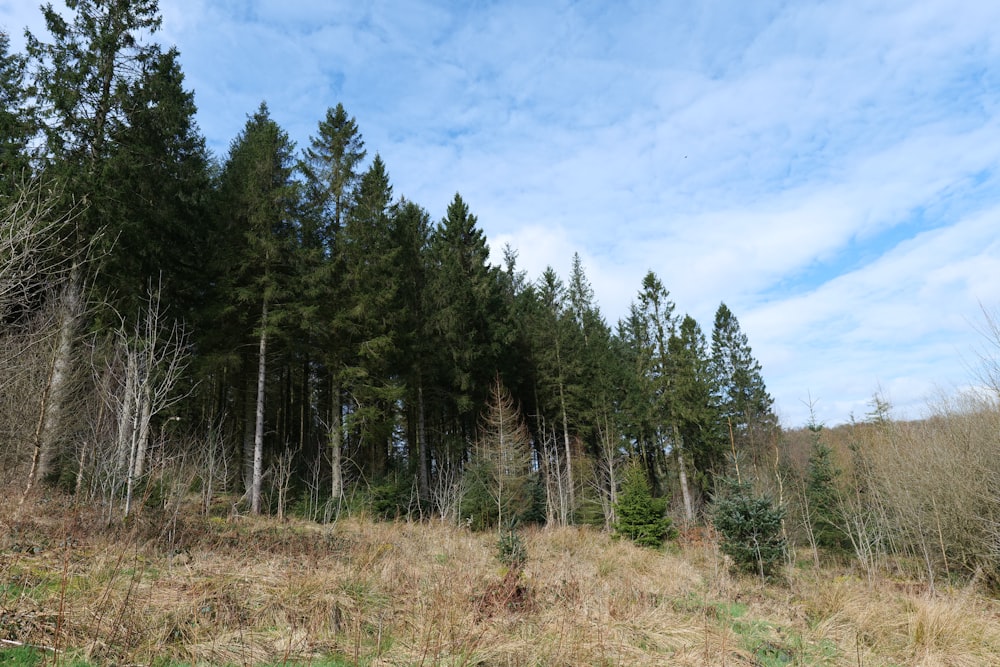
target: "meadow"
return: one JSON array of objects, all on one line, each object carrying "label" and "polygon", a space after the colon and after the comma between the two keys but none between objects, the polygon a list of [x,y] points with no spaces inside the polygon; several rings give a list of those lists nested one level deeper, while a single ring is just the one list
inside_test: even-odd
[{"label": "meadow", "polygon": [[529,528],[517,533],[527,552],[523,568],[510,569],[499,559],[497,534],[436,522],[377,522],[361,514],[326,525],[297,520],[236,515],[202,516],[194,508],[167,514],[148,509],[124,525],[106,526],[98,510],[54,496],[0,508],[0,665],[191,665],[729,665],[971,666],[1000,664],[1000,604],[976,581],[939,582],[931,591],[920,576],[920,566],[902,561],[876,579],[826,557],[817,568],[811,553],[798,549],[779,577],[771,581],[732,574],[710,529],[689,529],[661,550],[642,548],[591,527]]}]

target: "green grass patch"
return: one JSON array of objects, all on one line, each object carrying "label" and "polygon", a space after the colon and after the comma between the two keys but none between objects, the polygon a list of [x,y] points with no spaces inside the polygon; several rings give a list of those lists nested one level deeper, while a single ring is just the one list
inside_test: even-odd
[{"label": "green grass patch", "polygon": [[[47,664],[53,664],[51,655],[39,649],[28,646],[18,646],[16,647],[0,647],[0,667],[40,667]],[[58,663],[63,667],[92,667],[88,662],[68,656],[62,655]]]}]

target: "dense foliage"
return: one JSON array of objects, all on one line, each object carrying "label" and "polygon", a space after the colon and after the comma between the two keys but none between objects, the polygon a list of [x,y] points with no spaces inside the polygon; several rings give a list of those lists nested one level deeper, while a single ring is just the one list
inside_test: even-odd
[{"label": "dense foliage", "polygon": [[755,492],[750,483],[727,479],[721,479],[719,492],[713,503],[713,523],[721,538],[721,551],[733,559],[734,568],[749,573],[757,573],[761,578],[772,576],[783,562],[786,552],[786,541],[782,531],[782,524],[785,514],[784,509],[778,506],[766,495]]},{"label": "dense foliage", "polygon": [[653,498],[645,473],[639,468],[633,465],[625,474],[615,509],[617,519],[614,526],[615,534],[629,539],[640,545],[655,548],[661,546],[664,540],[672,536],[673,532],[672,522],[666,515],[666,499]]}]

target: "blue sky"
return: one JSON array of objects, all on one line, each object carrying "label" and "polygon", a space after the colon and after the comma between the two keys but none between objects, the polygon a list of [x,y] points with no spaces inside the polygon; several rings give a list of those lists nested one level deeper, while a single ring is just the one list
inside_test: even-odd
[{"label": "blue sky", "polygon": [[[396,191],[440,216],[458,191],[479,219],[497,259],[508,242],[532,278],[550,265],[566,277],[573,252],[579,252],[607,320],[624,315],[647,270],[655,270],[681,311],[693,315],[709,335],[716,307],[724,300],[741,321],[785,425],[804,423],[811,397],[819,419],[831,424],[864,415],[874,392],[881,391],[903,417],[920,417],[929,396],[973,385],[984,308],[1000,306],[1000,3],[959,0],[796,2],[713,0],[697,3],[629,2],[339,2],[328,0],[160,0],[165,23],[157,38],[180,49],[188,86],[195,90],[200,125],[212,149],[221,155],[262,99],[301,148],[330,107],[340,102],[358,121],[370,154],[381,153]],[[18,47],[23,26],[43,35],[39,11],[29,1],[0,0],[0,19]]]}]

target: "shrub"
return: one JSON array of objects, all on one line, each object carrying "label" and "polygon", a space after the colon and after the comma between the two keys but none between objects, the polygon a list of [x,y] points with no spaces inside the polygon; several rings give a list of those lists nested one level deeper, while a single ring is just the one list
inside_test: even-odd
[{"label": "shrub", "polygon": [[776,507],[769,496],[755,494],[749,483],[723,479],[716,495],[712,514],[714,526],[722,538],[721,550],[733,559],[735,568],[741,571],[759,574],[760,578],[770,577],[781,564],[785,555],[786,546],[782,531],[782,521],[784,517],[784,508]]},{"label": "shrub", "polygon": [[675,532],[669,518],[665,516],[666,498],[653,498],[649,484],[642,469],[637,466],[631,466],[626,472],[615,508],[616,514],[616,521],[614,525],[615,534],[626,537],[640,545],[654,548],[661,546],[664,540],[673,536]]},{"label": "shrub", "polygon": [[527,550],[523,540],[517,533],[511,529],[501,533],[499,538],[497,547],[498,551],[497,556],[499,561],[510,570],[522,571],[527,559]]}]

